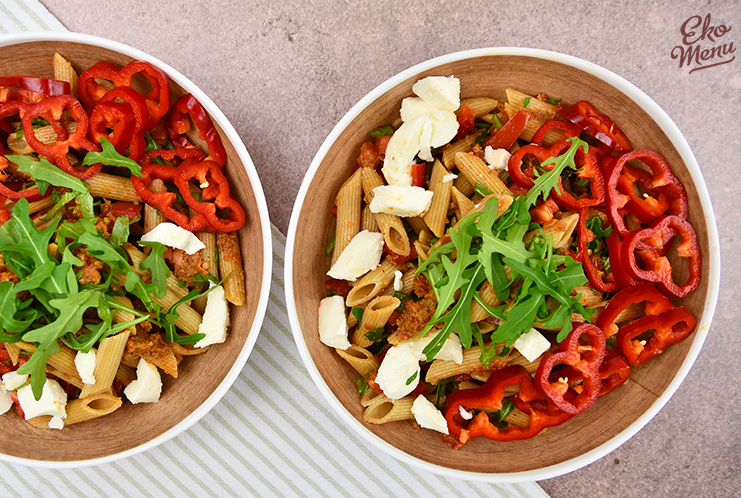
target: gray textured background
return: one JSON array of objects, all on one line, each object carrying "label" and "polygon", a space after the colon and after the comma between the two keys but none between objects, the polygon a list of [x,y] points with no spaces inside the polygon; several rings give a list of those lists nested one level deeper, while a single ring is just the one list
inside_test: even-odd
[{"label": "gray textured background", "polygon": [[680,26],[689,16],[711,14],[713,23],[732,27],[721,42],[741,45],[741,3],[737,1],[633,2],[629,1],[573,2],[566,6],[543,0],[535,2],[327,1],[308,0],[258,1],[211,0],[207,3],[167,0],[90,1],[84,0],[40,0],[70,30],[111,38],[151,53],[186,75],[211,97],[233,123],[250,152],[262,180],[273,223],[285,233],[296,193],[316,150],[343,114],[372,88],[399,71],[424,60],[454,51],[491,46],[522,46],[559,51],[597,63],[634,83],[664,108],[686,136],[700,164],[712,198],[720,232],[723,261],[723,275],[717,312],[706,345],[682,387],[657,417],[625,445],[603,459],[579,471],[540,483],[553,496],[738,496],[741,492],[741,410],[739,406],[741,377],[739,324],[741,320],[739,281],[738,197],[741,193],[741,138],[741,61],[688,74],[669,53],[681,41]]}]

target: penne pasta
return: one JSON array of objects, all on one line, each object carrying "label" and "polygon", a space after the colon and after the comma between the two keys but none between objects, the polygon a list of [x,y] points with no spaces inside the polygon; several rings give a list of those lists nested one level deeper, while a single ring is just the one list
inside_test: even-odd
[{"label": "penne pasta", "polygon": [[396,400],[392,400],[383,395],[377,395],[369,404],[364,412],[363,417],[366,422],[373,424],[382,424],[396,421],[413,419],[414,417],[411,410],[414,400],[411,396]]},{"label": "penne pasta", "polygon": [[470,153],[466,154],[458,152],[455,157],[457,159],[455,164],[471,185],[474,185],[479,182],[488,188],[493,194],[506,194],[511,195],[510,191],[497,175],[491,171],[486,163],[478,157]]},{"label": "penne pasta", "polygon": [[219,273],[224,280],[223,284],[226,298],[228,301],[236,306],[240,306],[244,305],[246,297],[245,292],[245,278],[239,244],[236,234],[232,233],[221,233],[217,234],[216,242],[218,249]]},{"label": "penne pasta", "polygon": [[395,265],[387,258],[375,269],[367,273],[357,281],[349,292],[346,301],[347,306],[354,307],[369,302],[389,285],[393,279],[395,271],[401,269],[401,265]]},{"label": "penne pasta", "polygon": [[96,355],[96,364],[94,372],[95,384],[85,384],[80,394],[80,398],[84,398],[104,392],[111,387],[120,363],[129,335],[133,332],[132,327],[114,336],[111,336],[101,340]]},{"label": "penne pasta", "polygon": [[331,264],[334,265],[342,252],[356,234],[360,231],[361,221],[361,204],[363,191],[361,181],[362,169],[358,168],[355,172],[343,185],[340,189],[336,197],[337,217],[336,221],[335,242],[333,251]]},{"label": "penne pasta", "polygon": [[348,362],[352,368],[356,370],[361,376],[365,377],[371,372],[378,369],[380,364],[376,356],[364,348],[356,345],[353,345],[346,349],[347,350],[335,349],[338,355]]},{"label": "penne pasta", "polygon": [[[400,218],[397,216],[384,213],[375,213],[375,217],[381,232],[384,236],[384,240],[390,249],[397,254],[407,256],[410,252],[410,244],[408,236]],[[373,168],[359,168],[362,172],[362,187],[369,204],[372,202],[374,195],[373,189],[384,184],[379,174]]]},{"label": "penne pasta", "polygon": [[447,223],[447,214],[453,185],[452,180],[445,179],[449,172],[438,159],[434,163],[429,183],[429,188],[433,193],[433,197],[429,209],[423,216],[424,221],[436,237],[442,237],[445,232],[445,227]]}]

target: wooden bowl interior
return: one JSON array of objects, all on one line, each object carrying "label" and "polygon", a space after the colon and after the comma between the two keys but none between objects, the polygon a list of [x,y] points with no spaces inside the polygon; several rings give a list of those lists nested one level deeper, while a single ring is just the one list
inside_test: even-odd
[{"label": "wooden bowl interior", "polygon": [[[694,225],[703,254],[709,255],[705,218],[694,183],[678,152],[656,122],[638,105],[627,96],[599,78],[578,69],[557,62],[522,56],[493,55],[449,63],[417,75],[391,89],[371,104],[352,121],[329,149],[311,183],[300,213],[293,257],[293,288],[300,327],[312,358],[327,385],[345,408],[370,431],[387,443],[420,460],[451,469],[483,473],[513,473],[548,467],[578,457],[610,440],[638,419],[666,389],[685,359],[694,337],[672,346],[661,356],[634,370],[627,384],[600,399],[589,411],[530,440],[498,444],[480,437],[455,452],[442,443],[438,434],[429,430],[414,431],[407,422],[373,426],[364,422],[355,383],[358,376],[333,350],[320,343],[317,330],[317,311],[319,300],[327,295],[323,283],[330,261],[323,251],[334,234],[334,218],[329,213],[338,189],[352,171],[361,143],[368,139],[367,132],[398,119],[401,99],[413,95],[411,87],[417,80],[430,75],[454,75],[461,80],[461,97],[488,96],[505,101],[505,89],[509,87],[534,95],[542,91],[572,103],[585,98],[612,118],[627,134],[635,149],[650,148],[664,156],[687,189],[690,207],[689,221]],[[699,324],[707,291],[707,278],[690,297],[678,301],[691,310]],[[703,274],[708,275],[708,260],[703,260]]]},{"label": "wooden bowl interior", "polygon": [[[0,417],[0,452],[10,456],[33,460],[54,461],[75,461],[101,458],[127,451],[142,445],[172,429],[202,405],[222,382],[242,351],[256,316],[263,273],[263,250],[262,229],[257,202],[250,180],[233,144],[224,135],[222,127],[214,120],[228,155],[226,174],[230,181],[232,194],[242,204],[248,220],[239,235],[246,279],[246,303],[243,307],[231,309],[232,325],[226,344],[215,346],[204,354],[185,358],[180,366],[178,380],[162,374],[164,386],[160,401],[155,404],[126,405],[112,414],[83,424],[68,426],[63,431],[34,429],[12,412]],[[98,61],[104,60],[123,66],[134,59],[117,52],[88,44],[69,42],[40,41],[15,45],[7,50],[12,56],[0,60],[0,75],[20,74],[53,78],[52,59],[54,53],[58,52],[73,63],[74,68],[80,73]],[[188,92],[171,80],[172,93],[176,99]]]}]

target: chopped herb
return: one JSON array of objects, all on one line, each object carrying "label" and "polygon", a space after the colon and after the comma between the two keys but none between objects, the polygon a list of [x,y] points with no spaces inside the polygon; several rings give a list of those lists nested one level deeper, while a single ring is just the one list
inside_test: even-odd
[{"label": "chopped herb", "polygon": [[365,333],[365,337],[372,342],[378,342],[388,337],[388,333],[386,332],[385,328],[381,327],[382,328],[377,328],[369,331]]},{"label": "chopped herb", "polygon": [[534,185],[527,194],[525,201],[528,208],[536,204],[540,196],[547,197],[553,189],[558,193],[560,193],[558,185],[562,171],[568,167],[574,170],[578,169],[574,160],[575,155],[579,147],[583,147],[584,151],[588,153],[588,144],[577,137],[565,139],[571,143],[568,150],[563,154],[559,156],[550,158],[543,162],[542,165],[555,164],[552,169],[537,177],[534,181]]},{"label": "chopped herb", "polygon": [[358,392],[360,396],[364,396],[366,392],[370,389],[370,387],[367,382],[363,379],[357,379],[357,386]]},{"label": "chopped herb", "polygon": [[531,96],[530,98],[529,96],[525,98],[523,102],[523,108],[527,108],[531,100]]},{"label": "chopped herb", "polygon": [[493,194],[489,188],[481,182],[477,181],[474,187],[474,192],[481,197],[485,197]]},{"label": "chopped herb", "polygon": [[514,404],[510,398],[506,398],[503,404],[502,409],[497,412],[496,411],[499,422],[503,422],[505,418],[510,415],[514,408]]},{"label": "chopped herb", "polygon": [[492,114],[492,121],[497,130],[501,129],[503,126],[503,124],[497,114]]},{"label": "chopped herb", "polygon": [[351,309],[351,313],[356,319],[358,324],[361,322],[363,313],[363,308],[358,307],[354,307]]},{"label": "chopped herb", "polygon": [[549,97],[548,100],[549,103],[552,104],[556,104],[561,102],[562,100],[562,98],[553,98]]},{"label": "chopped herb", "polygon": [[399,291],[395,291],[393,296],[400,300],[400,304],[398,308],[397,306],[396,312],[400,315],[403,311],[405,304],[408,300],[412,298],[410,295],[404,293]]},{"label": "chopped herb", "polygon": [[384,135],[390,135],[394,133],[393,127],[391,125],[388,125],[381,127],[374,130],[369,133],[371,137],[376,138],[380,137]]},{"label": "chopped herb", "polygon": [[419,370],[407,379],[406,384],[406,385],[410,385],[417,377],[419,373]]},{"label": "chopped herb", "polygon": [[335,246],[336,240],[336,236],[333,236],[332,240],[330,242],[325,250],[324,254],[327,255],[329,255],[333,250]]}]

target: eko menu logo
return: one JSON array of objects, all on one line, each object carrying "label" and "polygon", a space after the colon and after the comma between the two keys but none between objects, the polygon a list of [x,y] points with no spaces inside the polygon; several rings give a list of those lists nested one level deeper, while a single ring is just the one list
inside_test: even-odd
[{"label": "eko menu logo", "polygon": [[682,44],[674,47],[671,52],[672,59],[679,59],[679,68],[695,66],[689,71],[690,74],[696,71],[729,63],[735,60],[735,55],[731,56],[736,50],[732,42],[728,43],[729,39],[721,40],[731,30],[731,26],[726,26],[722,23],[715,27],[711,22],[711,15],[709,12],[704,19],[698,15],[690,17],[682,25],[679,32],[683,35]]}]

